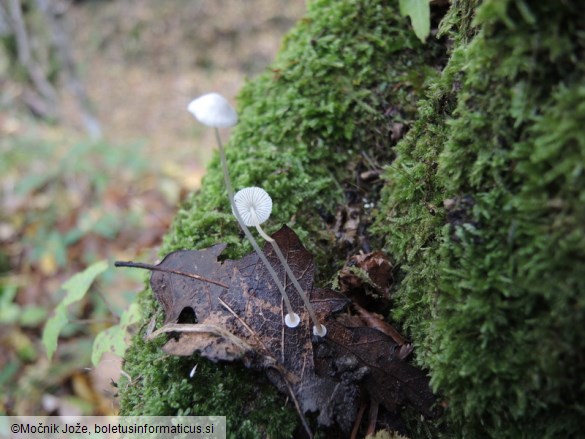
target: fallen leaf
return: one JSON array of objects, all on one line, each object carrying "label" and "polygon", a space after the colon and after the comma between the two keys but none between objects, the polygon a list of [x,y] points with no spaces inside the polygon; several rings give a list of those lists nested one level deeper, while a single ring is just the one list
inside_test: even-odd
[{"label": "fallen leaf", "polygon": [[378,315],[370,312],[360,306],[356,303],[353,303],[353,308],[355,308],[358,314],[366,325],[376,329],[392,338],[395,343],[397,343],[400,348],[399,358],[402,359],[406,358],[412,351],[412,347],[401,335],[394,327],[385,321]]},{"label": "fallen leaf", "polygon": [[[316,412],[319,426],[336,426],[345,436],[350,431],[358,411],[360,399],[364,392],[392,411],[408,402],[426,416],[436,416],[433,407],[435,398],[429,387],[428,378],[421,370],[403,361],[399,354],[402,345],[376,327],[369,327],[366,319],[350,314],[350,300],[340,293],[327,289],[313,289],[314,264],[312,256],[302,245],[296,234],[286,226],[273,235],[301,286],[307,293],[318,317],[328,328],[327,337],[321,338],[312,336],[312,324],[300,298],[291,284],[270,245],[263,248],[267,258],[284,283],[293,308],[301,318],[301,324],[293,329],[283,325],[285,310],[280,293],[256,254],[250,254],[239,260],[217,260],[226,245],[220,244],[204,250],[182,250],[168,254],[151,275],[151,286],[165,313],[164,326],[151,334],[151,338],[167,333],[176,334],[163,347],[165,352],[176,355],[191,355],[196,352],[213,361],[242,361],[247,367],[266,370],[268,377],[279,390],[291,396],[307,429],[305,413]],[[186,307],[195,313],[196,324],[181,324],[178,320]]]},{"label": "fallen leaf", "polygon": [[[363,378],[362,384],[370,397],[384,405],[388,410],[393,411],[402,404],[409,403],[419,410],[425,417],[434,418],[439,414],[433,408],[435,398],[429,388],[427,376],[419,369],[401,360],[399,354],[400,346],[393,341],[391,337],[374,328],[363,326],[362,320],[357,316],[352,316],[348,314],[340,314],[328,328],[328,341],[333,350],[333,359],[343,358],[345,363],[354,365],[362,369]],[[363,373],[363,369],[367,369],[367,373]],[[356,360],[348,361],[349,357]]]},{"label": "fallen leaf", "polygon": [[357,205],[348,205],[346,206],[341,206],[338,210],[335,217],[335,223],[334,228],[337,241],[341,246],[351,246],[358,240],[361,211],[361,207]]},{"label": "fallen leaf", "polygon": [[241,360],[245,362],[244,358],[247,354],[251,357],[256,356],[256,352],[253,347],[246,343],[245,341],[219,326],[206,324],[168,324],[152,334],[150,338],[154,338],[162,333],[178,332],[182,334],[180,340],[170,339],[163,348],[165,352],[173,355],[184,356],[189,356],[196,352],[205,357],[215,362],[220,361],[228,361]]},{"label": "fallen leaf", "polygon": [[339,274],[339,281],[341,292],[346,293],[353,290],[364,289],[370,294],[380,298],[390,299],[390,289],[393,283],[393,277],[392,273],[393,265],[382,252],[376,251],[371,253],[354,255],[350,259],[342,269]]}]

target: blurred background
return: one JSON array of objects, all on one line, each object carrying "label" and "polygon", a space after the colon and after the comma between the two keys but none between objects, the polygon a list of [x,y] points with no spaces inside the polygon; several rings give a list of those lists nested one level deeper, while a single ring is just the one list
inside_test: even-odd
[{"label": "blurred background", "polygon": [[35,415],[102,415],[116,412],[114,383],[122,372],[120,358],[107,354],[96,369],[90,365],[91,348],[96,334],[114,324],[144,285],[145,273],[138,270],[107,270],[92,287],[87,297],[67,310],[71,323],[63,329],[56,353],[49,362],[41,341],[44,324],[63,296],[62,283],[92,263],[101,259],[155,262],[158,246],[181,200],[199,186],[214,147],[213,133],[197,123],[185,109],[194,96],[217,90],[232,101],[245,81],[262,71],[275,56],[284,33],[304,14],[305,0],[96,0],[92,1],[52,0],[0,0],[0,414]]}]

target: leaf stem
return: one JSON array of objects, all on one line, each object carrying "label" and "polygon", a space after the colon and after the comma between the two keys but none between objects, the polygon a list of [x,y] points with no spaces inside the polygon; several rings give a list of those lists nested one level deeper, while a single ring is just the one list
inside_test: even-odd
[{"label": "leaf stem", "polygon": [[217,285],[226,289],[229,289],[229,286],[224,283],[195,274],[188,273],[173,269],[162,267],[155,265],[148,264],[136,262],[126,261],[115,261],[114,265],[117,267],[128,267],[144,269],[152,271],[156,271],[175,274],[195,279],[200,281],[209,283]]}]

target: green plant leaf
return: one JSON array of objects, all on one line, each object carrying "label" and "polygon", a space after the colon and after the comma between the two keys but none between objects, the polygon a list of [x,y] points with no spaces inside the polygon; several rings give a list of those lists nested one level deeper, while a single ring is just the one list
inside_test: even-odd
[{"label": "green plant leaf", "polygon": [[40,324],[46,320],[47,314],[47,310],[40,306],[27,306],[22,308],[19,316],[19,324],[23,327],[28,327],[32,328],[40,326]]},{"label": "green plant leaf", "polygon": [[42,340],[48,357],[50,360],[57,347],[57,341],[60,333],[69,321],[67,314],[67,306],[82,299],[97,276],[108,268],[107,261],[103,260],[93,264],[80,273],[74,275],[61,286],[66,290],[65,296],[55,309],[55,313],[52,317],[48,319],[44,328]]},{"label": "green plant leaf", "polygon": [[118,356],[123,357],[127,347],[126,336],[129,326],[140,321],[141,317],[141,313],[140,308],[137,303],[133,303],[122,315],[119,324],[111,327],[99,333],[96,337],[94,341],[91,360],[93,365],[97,366],[103,354],[107,352],[111,352]]},{"label": "green plant leaf", "polygon": [[49,359],[51,359],[57,347],[57,342],[60,332],[67,324],[69,322],[66,311],[66,307],[61,303],[56,309],[54,315],[50,318],[47,321],[43,331],[42,341]]},{"label": "green plant leaf", "polygon": [[103,354],[107,352],[111,352],[122,357],[126,349],[125,332],[120,325],[115,325],[99,333],[96,337],[93,344],[91,359],[93,365],[97,366]]},{"label": "green plant leaf", "polygon": [[0,308],[0,324],[8,325],[16,323],[18,321],[20,314],[20,308],[17,304],[10,303]]},{"label": "green plant leaf", "polygon": [[64,306],[68,306],[82,299],[97,276],[106,270],[108,267],[107,261],[103,260],[90,265],[82,272],[74,275],[62,285],[62,289],[66,290],[66,294],[60,303]]},{"label": "green plant leaf", "polygon": [[18,288],[14,285],[0,285],[0,307],[3,307],[8,305],[12,303],[16,295],[17,289]]},{"label": "green plant leaf", "polygon": [[134,324],[140,321],[142,316],[140,306],[136,303],[132,303],[127,311],[122,314],[121,319],[120,325],[125,329]]},{"label": "green plant leaf", "polygon": [[417,37],[424,43],[430,32],[430,7],[429,0],[400,0],[399,4],[401,16],[410,16],[412,26]]}]

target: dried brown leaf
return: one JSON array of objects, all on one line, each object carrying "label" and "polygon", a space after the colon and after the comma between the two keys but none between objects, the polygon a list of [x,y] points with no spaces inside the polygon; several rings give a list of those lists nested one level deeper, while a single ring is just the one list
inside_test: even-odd
[{"label": "dried brown leaf", "polygon": [[390,299],[390,291],[393,281],[393,277],[392,272],[393,266],[386,255],[378,251],[372,252],[373,253],[353,255],[339,273],[339,281],[342,292],[346,293],[363,288],[367,286],[372,290],[374,294],[386,299]]},{"label": "dried brown leaf", "polygon": [[[159,265],[175,272],[155,271],[151,277],[151,286],[165,313],[165,326],[153,333],[151,338],[167,332],[177,334],[163,347],[166,352],[176,355],[189,355],[196,352],[213,361],[243,361],[246,366],[266,370],[269,378],[279,390],[291,395],[301,415],[310,412],[318,412],[318,423],[323,426],[336,426],[344,435],[350,431],[358,410],[360,397],[364,391],[389,410],[408,402],[427,416],[434,416],[433,406],[435,399],[429,388],[428,379],[421,370],[404,362],[400,354],[401,339],[388,334],[388,329],[366,311],[358,315],[349,315],[351,301],[341,294],[330,289],[313,289],[314,262],[312,256],[302,245],[296,234],[286,226],[273,235],[302,287],[307,292],[319,318],[329,328],[326,338],[313,337],[308,313],[270,246],[265,246],[264,252],[284,284],[294,309],[301,317],[301,324],[294,330],[283,325],[284,309],[281,295],[256,254],[250,254],[237,261],[227,260],[221,262],[217,259],[226,246],[221,244],[199,251],[179,251],[169,254]],[[198,324],[176,324],[185,308],[192,308]],[[215,283],[203,281],[176,273],[198,274]]]}]

